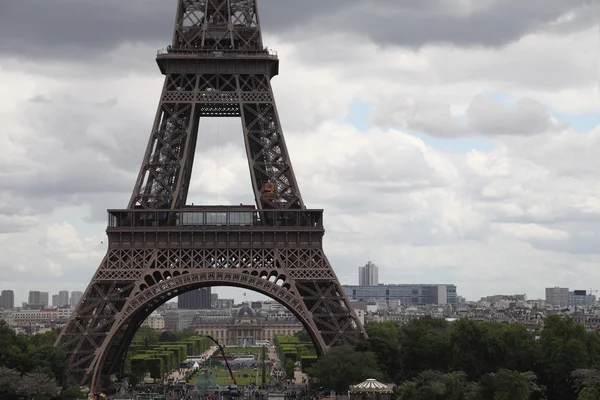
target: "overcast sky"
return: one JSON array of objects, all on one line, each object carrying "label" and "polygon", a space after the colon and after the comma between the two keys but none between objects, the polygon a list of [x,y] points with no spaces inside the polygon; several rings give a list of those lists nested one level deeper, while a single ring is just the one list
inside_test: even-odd
[{"label": "overcast sky", "polygon": [[[379,266],[382,283],[452,283],[458,285],[458,294],[474,300],[484,295],[525,293],[531,298],[543,297],[545,287],[561,285],[574,289],[600,289],[600,1],[590,0],[260,0],[265,44],[279,52],[282,67],[273,84],[284,131],[306,206],[325,209],[326,233],[325,250],[343,284],[357,284],[357,267],[370,260]],[[2,0],[0,8],[0,289],[14,289],[17,302],[26,301],[28,290],[84,290],[106,251],[106,208],[125,208],[148,140],[163,80],[154,61],[156,51],[170,43],[176,0]],[[190,200],[196,204],[250,204],[253,199],[239,120],[202,120]]]}]

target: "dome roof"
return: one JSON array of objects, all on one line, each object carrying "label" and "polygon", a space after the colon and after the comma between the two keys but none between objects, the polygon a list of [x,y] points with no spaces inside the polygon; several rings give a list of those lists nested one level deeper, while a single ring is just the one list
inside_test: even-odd
[{"label": "dome roof", "polygon": [[387,385],[381,383],[374,379],[367,379],[367,380],[359,384],[350,387],[350,392],[368,392],[391,393],[392,389]]},{"label": "dome roof", "polygon": [[244,305],[238,310],[237,315],[240,318],[252,318],[256,317],[256,313],[251,307],[247,305]]}]

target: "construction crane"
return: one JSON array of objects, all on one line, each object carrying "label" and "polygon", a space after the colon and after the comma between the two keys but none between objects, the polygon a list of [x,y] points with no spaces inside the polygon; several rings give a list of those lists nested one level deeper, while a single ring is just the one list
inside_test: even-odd
[{"label": "construction crane", "polygon": [[221,352],[227,368],[230,374],[230,376],[235,386],[236,385],[237,385],[236,379],[231,369],[226,356],[225,351],[225,350],[221,344],[215,339],[210,335],[205,335],[205,338],[206,337],[215,343]]}]

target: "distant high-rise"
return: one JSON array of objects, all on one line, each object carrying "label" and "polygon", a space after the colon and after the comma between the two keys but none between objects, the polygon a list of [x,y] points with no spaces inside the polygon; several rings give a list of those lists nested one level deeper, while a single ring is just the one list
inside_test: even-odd
[{"label": "distant high-rise", "polygon": [[178,296],[178,309],[188,310],[207,309],[211,309],[211,289],[212,288],[208,287],[190,291]]},{"label": "distant high-rise", "polygon": [[546,302],[552,305],[559,306],[564,306],[568,304],[569,300],[569,289],[567,288],[553,287],[555,288],[546,288],[545,291]]},{"label": "distant high-rise", "polygon": [[14,292],[11,290],[3,290],[1,293],[2,302],[0,306],[1,308],[6,309],[10,309],[14,308]]},{"label": "distant high-rise", "polygon": [[28,300],[28,304],[42,304],[41,297],[41,292],[37,291],[29,291]]},{"label": "distant high-rise", "polygon": [[379,284],[378,277],[378,267],[370,261],[364,266],[359,268],[359,286],[376,286]]},{"label": "distant high-rise", "polygon": [[60,307],[60,295],[56,294],[52,295],[52,307]]},{"label": "distant high-rise", "polygon": [[58,307],[68,306],[69,304],[69,292],[65,290],[61,290],[63,291],[59,291],[58,295],[59,297],[59,302]]},{"label": "distant high-rise", "polygon": [[50,301],[49,293],[50,292],[40,292],[40,299],[42,304],[47,307],[50,304],[49,299]]},{"label": "distant high-rise", "polygon": [[80,300],[83,294],[83,292],[79,291],[73,291],[71,292],[71,296],[70,303],[71,307],[76,307]]}]

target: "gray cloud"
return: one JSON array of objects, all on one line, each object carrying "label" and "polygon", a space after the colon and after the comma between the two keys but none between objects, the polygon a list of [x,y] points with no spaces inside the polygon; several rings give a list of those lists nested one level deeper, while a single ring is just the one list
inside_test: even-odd
[{"label": "gray cloud", "polygon": [[[445,43],[460,46],[502,46],[536,30],[580,30],[598,21],[589,15],[600,15],[600,6],[589,0],[473,0],[469,2],[434,0],[375,0],[368,2],[356,0],[264,0],[261,4],[261,19],[265,32],[272,34],[284,34],[287,41],[312,37],[327,40],[335,32],[366,37],[381,45],[419,47],[430,44]],[[107,0],[100,2],[89,0],[70,1],[66,0],[8,0],[3,2],[0,17],[0,52],[20,57],[64,59],[95,59],[125,42],[168,43],[171,37],[176,1],[152,0],[135,1]]]},{"label": "gray cloud", "polygon": [[449,105],[434,101],[391,102],[382,102],[375,110],[374,119],[376,123],[383,125],[400,125],[410,130],[444,138],[471,136],[490,136],[533,135],[567,128],[568,125],[556,123],[543,105],[535,100],[527,98],[522,99],[515,105],[506,105],[497,101],[487,94],[478,94],[473,99],[463,119],[451,115]]},{"label": "gray cloud", "polygon": [[[447,280],[461,284],[460,292],[469,296],[492,290],[534,291],[545,284],[574,284],[573,277],[549,283],[574,266],[598,260],[593,248],[600,208],[597,204],[600,131],[578,134],[560,130],[547,113],[537,82],[552,81],[549,90],[558,93],[555,76],[567,76],[559,87],[572,89],[574,94],[560,93],[560,102],[589,108],[578,87],[589,86],[589,76],[560,62],[589,66],[590,31],[575,35],[532,35],[500,50],[465,48],[471,45],[501,45],[532,31],[570,32],[591,26],[594,20],[583,21],[580,11],[558,23],[550,22],[581,5],[576,1],[529,1],[503,0],[477,0],[470,15],[451,2],[380,0],[362,14],[364,2],[333,0],[320,1],[260,0],[266,32],[283,35],[282,75],[273,82],[289,150],[307,206],[326,209],[325,249],[339,276],[347,280],[355,278],[355,266],[371,252],[390,282]],[[2,56],[3,90],[14,95],[3,97],[0,112],[5,127],[0,139],[0,231],[5,231],[0,269],[8,282],[24,281],[17,289],[54,289],[64,284],[85,286],[104,253],[105,209],[124,207],[130,194],[150,130],[162,81],[152,60],[154,48],[169,42],[175,0],[79,2],[31,0],[12,0],[0,4],[0,52],[31,58],[26,62]],[[253,202],[239,119],[224,122],[202,121],[190,198],[195,204],[247,204]],[[493,137],[494,150],[448,153],[431,147],[442,141],[424,141],[396,130],[351,126],[345,115],[362,110],[348,105],[354,101],[377,104],[387,118],[381,125],[410,127],[439,137],[478,136]],[[448,41],[463,48],[430,46],[417,52],[398,48],[374,49],[362,36],[384,45],[412,46]],[[508,97],[525,99],[511,107],[479,93],[511,91]],[[55,274],[52,279],[31,279],[33,270]],[[596,269],[590,268],[586,279],[598,279]],[[56,58],[50,62],[37,62],[40,56]],[[552,64],[552,74],[538,72]],[[495,23],[482,27],[486,17]],[[378,54],[386,58],[377,65]],[[320,36],[312,48],[312,37]],[[596,8],[584,10],[591,16]]]},{"label": "gray cloud", "polygon": [[[327,1],[327,8],[322,9],[322,1],[284,2],[272,0],[264,2],[262,14],[280,30],[287,32],[294,26],[296,35],[310,35],[316,32],[327,35],[335,31],[370,37],[377,44],[417,47],[429,44],[444,43],[460,46],[501,46],[516,40],[526,34],[538,30],[567,26],[571,29],[580,29],[594,23],[588,17],[590,13],[598,15],[600,7],[589,0],[500,0],[460,2],[456,1],[430,0],[417,2],[410,0],[380,0],[371,2],[340,0]],[[574,15],[572,19],[563,22],[558,19],[570,13]],[[581,20],[581,24],[572,23],[574,19]]]}]

